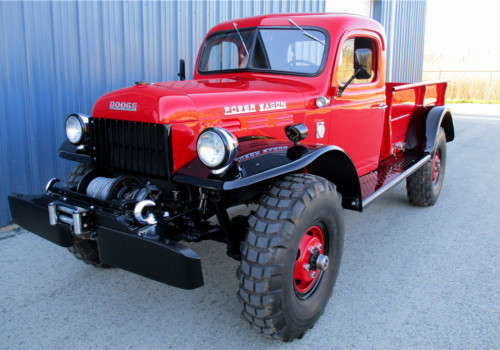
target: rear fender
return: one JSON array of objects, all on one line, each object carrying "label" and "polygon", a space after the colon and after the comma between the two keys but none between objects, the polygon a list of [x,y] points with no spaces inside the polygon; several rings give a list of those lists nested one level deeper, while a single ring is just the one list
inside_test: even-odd
[{"label": "rear fender", "polygon": [[441,106],[427,107],[423,106],[417,108],[414,112],[409,122],[406,137],[406,149],[409,149],[417,151],[431,153],[434,151],[440,127],[443,127],[446,135],[446,141],[449,142],[453,141],[455,136],[454,129],[454,123],[451,110],[445,106]]}]

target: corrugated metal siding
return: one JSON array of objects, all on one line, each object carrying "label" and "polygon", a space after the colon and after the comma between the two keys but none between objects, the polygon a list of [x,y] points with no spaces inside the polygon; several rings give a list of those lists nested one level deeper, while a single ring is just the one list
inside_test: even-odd
[{"label": "corrugated metal siding", "polygon": [[421,81],[423,68],[424,46],[425,32],[426,10],[427,0],[412,1],[378,0],[373,3],[373,18],[381,23],[386,30],[388,51],[387,54],[387,81],[392,82],[416,82]]},{"label": "corrugated metal siding", "polygon": [[207,31],[216,24],[230,19],[269,13],[296,12],[325,12],[325,0],[267,0],[263,1],[116,1],[96,2],[92,1],[62,2],[58,1],[40,2],[0,2],[0,148],[0,227],[11,221],[6,197],[10,192],[29,193],[40,193],[50,178],[58,177],[62,180],[75,164],[57,158],[57,148],[65,140],[64,125],[66,116],[73,111],[91,114],[93,103],[103,94],[141,80],[152,82],[177,80],[177,65],[180,58],[186,59],[187,79],[191,78],[198,50]]}]

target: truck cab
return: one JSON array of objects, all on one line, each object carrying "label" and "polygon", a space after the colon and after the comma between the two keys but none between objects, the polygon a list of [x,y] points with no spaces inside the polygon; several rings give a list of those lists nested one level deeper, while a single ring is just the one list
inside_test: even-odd
[{"label": "truck cab", "polygon": [[[58,156],[79,163],[61,187],[58,179],[50,179],[43,195],[11,194],[9,200],[13,220],[22,227],[56,244],[67,248],[78,258],[97,267],[114,266],[176,287],[188,289],[200,287],[204,284],[200,258],[193,250],[179,243],[214,240],[222,243],[228,256],[240,261],[238,298],[243,306],[243,315],[260,333],[285,341],[301,338],[318,320],[330,298],[340,266],[344,233],[343,209],[360,211],[389,189],[406,179],[410,204],[430,207],[437,201],[443,183],[446,160],[446,143],[455,139],[452,113],[444,104],[447,81],[416,83],[386,83],[385,75],[387,45],[383,28],[378,22],[361,16],[341,14],[279,14],[245,18],[218,24],[207,34],[197,56],[192,80],[186,80],[183,68],[179,71],[180,81],[164,82],[137,82],[132,86],[108,93],[96,101],[91,116],[73,112],[66,119],[67,140],[60,147]],[[259,206],[248,215],[230,218],[227,208],[253,204]]]}]

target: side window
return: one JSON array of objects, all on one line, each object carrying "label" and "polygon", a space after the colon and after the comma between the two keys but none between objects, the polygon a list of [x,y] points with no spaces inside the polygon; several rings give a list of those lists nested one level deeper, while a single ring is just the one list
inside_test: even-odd
[{"label": "side window", "polygon": [[209,57],[207,71],[218,70],[231,69],[235,69],[239,68],[239,53],[238,47],[235,43],[228,41],[222,41],[212,47]]},{"label": "side window", "polygon": [[371,39],[359,37],[361,38],[354,38],[346,40],[342,48],[338,69],[338,78],[340,83],[346,83],[354,73],[355,59],[355,50],[362,48],[367,48],[371,50],[372,54],[368,64],[372,66],[372,76],[368,79],[354,79],[351,84],[371,82],[375,80],[376,68],[376,59],[377,55],[375,42]]}]

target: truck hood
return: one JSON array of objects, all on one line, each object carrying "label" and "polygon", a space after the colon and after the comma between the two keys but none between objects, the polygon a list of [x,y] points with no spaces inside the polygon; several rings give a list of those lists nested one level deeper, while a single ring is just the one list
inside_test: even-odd
[{"label": "truck hood", "polygon": [[114,91],[101,97],[94,106],[93,117],[155,123],[170,124],[216,119],[220,122],[237,117],[251,117],[255,115],[285,113],[304,109],[304,97],[301,93],[282,80],[270,81],[266,80],[233,78],[229,79],[197,80],[138,85]]}]

